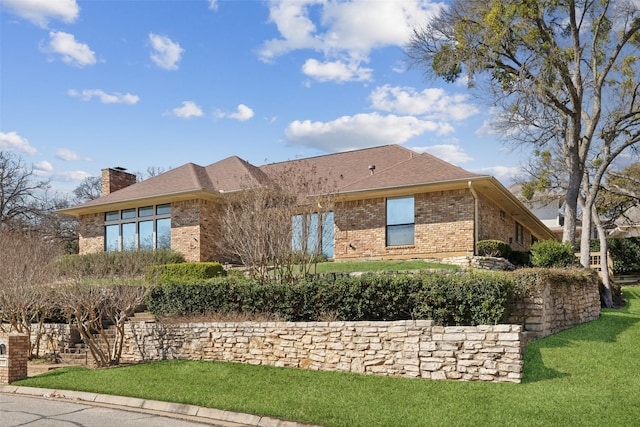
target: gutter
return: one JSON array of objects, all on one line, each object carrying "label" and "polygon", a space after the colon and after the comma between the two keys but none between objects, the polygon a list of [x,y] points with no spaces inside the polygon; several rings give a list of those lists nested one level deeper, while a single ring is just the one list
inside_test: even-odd
[{"label": "gutter", "polygon": [[478,241],[479,235],[479,206],[478,195],[473,187],[471,179],[468,183],[468,187],[474,199],[474,257],[476,254],[476,245]]}]

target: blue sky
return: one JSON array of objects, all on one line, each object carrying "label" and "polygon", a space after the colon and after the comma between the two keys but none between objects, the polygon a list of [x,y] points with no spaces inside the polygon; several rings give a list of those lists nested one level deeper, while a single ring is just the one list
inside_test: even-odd
[{"label": "blue sky", "polygon": [[494,175],[505,183],[516,174],[525,153],[507,149],[490,129],[491,108],[479,102],[465,86],[424,79],[421,69],[408,69],[403,50],[412,27],[427,22],[444,4],[417,0],[293,0],[271,1],[244,0],[136,0],[0,0],[0,150],[15,152],[42,177],[51,179],[54,190],[70,191],[86,176],[99,176],[101,168],[121,166],[133,172],[143,172],[149,167],[168,169],[191,161],[204,166],[235,154],[256,165],[386,144],[399,144],[421,152],[427,151],[468,170]]}]

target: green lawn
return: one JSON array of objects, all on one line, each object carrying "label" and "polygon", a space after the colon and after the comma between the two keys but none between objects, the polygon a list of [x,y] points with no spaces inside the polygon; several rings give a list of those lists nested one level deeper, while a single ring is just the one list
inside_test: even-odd
[{"label": "green lawn", "polygon": [[415,270],[436,269],[459,270],[459,267],[454,265],[434,263],[417,260],[407,260],[405,261],[352,261],[330,262],[318,263],[316,266],[316,273],[333,273],[356,272],[387,271],[402,271]]},{"label": "green lawn", "polygon": [[179,402],[290,419],[329,426],[629,426],[640,424],[640,374],[637,366],[640,356],[640,287],[624,289],[629,304],[622,310],[604,310],[600,319],[531,343],[526,351],[523,384],[472,383],[395,378],[255,366],[220,362],[184,361],[168,361],[104,370],[65,368],[20,381],[14,385],[81,390]]}]

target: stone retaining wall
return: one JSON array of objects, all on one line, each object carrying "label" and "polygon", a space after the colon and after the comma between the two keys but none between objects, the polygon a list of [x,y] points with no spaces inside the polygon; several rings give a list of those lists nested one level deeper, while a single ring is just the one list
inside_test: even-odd
[{"label": "stone retaining wall", "polygon": [[122,361],[129,362],[168,359],[218,360],[286,367],[435,379],[506,382],[521,382],[523,362],[522,329],[519,325],[471,326],[458,326],[446,327],[434,326],[433,321],[394,321],[390,322],[295,322],[168,324],[139,322],[128,324]]},{"label": "stone retaining wall", "polygon": [[599,318],[601,306],[599,292],[599,285],[597,273],[593,272],[583,280],[577,280],[571,283],[555,283],[547,282],[533,291],[523,299],[515,302],[508,322],[522,325],[528,340],[538,339]]}]

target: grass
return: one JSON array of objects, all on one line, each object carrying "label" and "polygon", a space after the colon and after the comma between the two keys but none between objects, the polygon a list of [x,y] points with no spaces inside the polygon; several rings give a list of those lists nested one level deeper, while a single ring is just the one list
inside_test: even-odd
[{"label": "grass", "polygon": [[401,271],[414,270],[437,269],[459,270],[458,266],[447,264],[442,264],[429,262],[418,260],[407,260],[405,261],[354,261],[328,262],[318,263],[316,267],[316,272],[320,274],[327,273],[365,272],[378,271]]},{"label": "grass", "polygon": [[178,402],[270,416],[330,426],[487,426],[492,425],[527,426],[621,426],[638,425],[640,418],[640,377],[637,366],[640,355],[640,287],[625,289],[628,306],[619,310],[604,310],[600,319],[531,343],[526,351],[523,384],[470,383],[397,378],[267,367],[220,362],[186,361],[164,361],[113,369],[93,370],[82,368],[65,368],[20,381],[14,385],[80,390]]}]

